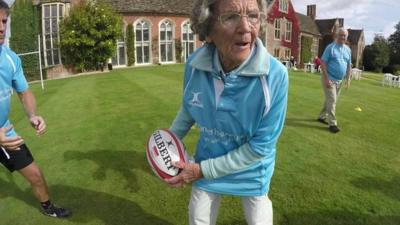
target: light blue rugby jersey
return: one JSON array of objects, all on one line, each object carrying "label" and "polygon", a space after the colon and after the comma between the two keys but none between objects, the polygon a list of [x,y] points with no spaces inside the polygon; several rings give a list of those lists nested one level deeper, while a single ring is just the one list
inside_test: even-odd
[{"label": "light blue rugby jersey", "polygon": [[[23,73],[21,65],[21,60],[12,50],[7,47],[2,45],[0,48],[0,127],[6,127],[10,126],[10,122],[8,117],[10,109],[10,102],[11,96],[14,90],[18,92],[23,92],[28,89],[28,84]],[[9,138],[17,135],[13,128],[6,134]]]},{"label": "light blue rugby jersey", "polygon": [[282,130],[286,111],[288,84],[288,76],[286,68],[278,61],[269,55],[259,39],[257,39],[255,49],[249,58],[237,69],[229,73],[225,80],[221,79],[220,66],[215,65],[217,55],[214,45],[206,45],[198,49],[188,60],[185,70],[183,102],[181,110],[192,118],[188,120],[179,120],[179,114],[174,122],[183,124],[172,124],[172,129],[180,138],[184,138],[194,121],[200,132],[200,137],[196,148],[195,161],[199,163],[204,160],[217,158],[248,144],[251,150],[262,157],[262,159],[239,171],[214,179],[203,178],[195,182],[196,187],[209,192],[242,196],[258,196],[265,195],[268,191],[271,178],[274,170],[276,147],[277,140]]},{"label": "light blue rugby jersey", "polygon": [[341,81],[345,75],[346,75],[348,66],[351,66],[351,51],[349,47],[347,45],[343,44],[342,45],[335,42],[333,42],[327,46],[321,58],[325,63],[327,67],[327,69],[328,75],[330,80]]}]

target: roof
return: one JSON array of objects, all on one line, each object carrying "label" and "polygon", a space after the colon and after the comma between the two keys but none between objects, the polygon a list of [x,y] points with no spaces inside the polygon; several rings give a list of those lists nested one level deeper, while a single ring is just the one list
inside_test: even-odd
[{"label": "roof", "polygon": [[314,20],[310,17],[303,14],[297,13],[296,12],[296,16],[299,22],[300,26],[300,31],[302,32],[311,34],[316,35],[321,35],[321,34],[317,25]]},{"label": "roof", "polygon": [[352,29],[348,29],[348,41],[351,43],[356,44],[359,42],[361,35],[362,37],[363,32],[362,28],[361,30]]},{"label": "roof", "polygon": [[192,12],[192,8],[194,4],[194,0],[102,0],[109,3],[110,3],[117,12],[122,13],[139,13],[166,14],[182,15],[189,16]]},{"label": "roof", "polygon": [[321,34],[323,35],[327,34],[331,34],[333,28],[337,19],[322,19],[318,20],[315,20],[316,23],[318,27]]}]

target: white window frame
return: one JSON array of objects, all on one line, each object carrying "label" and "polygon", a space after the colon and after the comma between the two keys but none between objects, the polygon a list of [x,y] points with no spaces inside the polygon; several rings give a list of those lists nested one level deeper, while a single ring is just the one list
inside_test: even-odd
[{"label": "white window frame", "polygon": [[[62,64],[61,57],[61,52],[59,47],[53,46],[55,45],[54,40],[55,36],[53,32],[52,31],[52,18],[56,17],[57,29],[58,31],[56,35],[57,35],[57,39],[59,42],[60,38],[60,29],[59,24],[62,19],[66,16],[68,11],[67,6],[69,9],[69,4],[59,3],[61,2],[57,2],[53,3],[46,3],[41,5],[42,13],[41,17],[42,27],[42,44],[43,48],[44,60],[45,67],[54,66]],[[60,63],[53,63],[56,61],[54,57],[53,52],[54,50],[58,51],[58,62]],[[51,9],[55,4],[57,7],[57,15],[52,15],[52,11]],[[49,7],[49,17],[45,17],[45,7]],[[49,49],[51,52],[52,62],[48,62],[48,58],[47,60]],[[45,24],[46,24],[45,20],[49,20],[49,30],[47,33]],[[50,35],[50,47],[46,42],[46,35]],[[63,15],[60,16],[60,9],[61,5],[64,9],[61,11]]]},{"label": "white window frame", "polygon": [[[152,35],[151,31],[152,25],[150,21],[146,19],[142,18],[140,18],[134,22],[134,26],[133,27],[135,35],[135,60],[135,65],[147,65],[152,64]],[[142,35],[142,40],[141,42],[137,42],[136,39],[136,30],[139,23],[141,23],[142,22],[147,23],[149,27],[149,40],[143,41],[143,36],[144,38],[143,32],[143,28],[141,33]],[[142,53],[143,55],[144,53],[144,45],[145,47],[147,43],[149,47],[149,62],[139,63],[137,61],[137,47],[141,47]]]},{"label": "white window frame", "polygon": [[[122,39],[118,39],[117,41],[116,48],[116,55],[111,58],[111,61],[113,65],[113,67],[117,68],[122,67],[126,67],[128,63],[127,52],[127,48],[125,40],[126,40],[126,32],[127,26],[124,26],[122,32]],[[124,56],[125,64],[121,64],[120,52],[119,49],[122,45],[124,48]],[[115,56],[116,61],[117,65],[116,63],[115,65],[113,60]]]},{"label": "white window frame", "polygon": [[279,0],[279,11],[281,12],[288,13],[289,3],[289,1],[287,0]]},{"label": "white window frame", "polygon": [[274,22],[274,39],[276,40],[280,40],[281,38],[281,20],[279,19],[275,19]]},{"label": "white window frame", "polygon": [[[183,22],[181,26],[181,38],[182,50],[182,54],[183,62],[186,62],[187,58],[190,55],[187,55],[186,46],[187,43],[193,43],[193,50],[192,54],[195,51],[196,47],[196,37],[191,28],[190,27],[190,20],[187,20]],[[186,34],[187,40],[184,40],[185,25],[186,27],[187,25],[187,36]],[[191,34],[193,35],[193,39],[191,41],[189,38],[189,34]]]},{"label": "white window frame", "polygon": [[280,58],[280,48],[278,47],[276,48],[274,48],[274,57],[278,59]]},{"label": "white window frame", "polygon": [[293,26],[291,25],[294,24],[290,21],[286,21],[285,37],[285,41],[290,42],[292,41],[292,30]]},{"label": "white window frame", "polygon": [[291,56],[292,56],[291,51],[291,49],[289,48],[285,48],[285,57],[283,57],[287,60],[290,60]]},{"label": "white window frame", "polygon": [[[168,19],[163,19],[165,20],[161,20],[158,26],[159,30],[158,35],[159,33],[159,39],[158,37],[159,43],[158,42],[159,57],[159,62],[162,64],[176,63],[175,51],[175,25],[172,21]],[[170,44],[172,45],[172,60],[168,61],[162,61],[161,50],[161,44]],[[167,24],[165,25],[171,24],[172,36],[171,40],[162,40],[161,33],[161,27],[163,24]],[[168,51],[167,53],[168,48],[165,49],[166,56],[168,56]]]}]

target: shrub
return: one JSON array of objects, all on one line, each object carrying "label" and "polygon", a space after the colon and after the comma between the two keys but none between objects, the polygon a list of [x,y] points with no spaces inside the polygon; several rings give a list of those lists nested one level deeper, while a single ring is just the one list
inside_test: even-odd
[{"label": "shrub", "polygon": [[64,64],[73,67],[78,71],[86,71],[95,70],[101,68],[106,64],[107,60],[113,56],[116,50],[117,40],[121,38],[122,34],[122,20],[120,16],[114,12],[108,4],[92,1],[87,3],[85,2],[78,5],[71,9],[70,15],[63,20],[60,25],[60,30],[61,40],[60,42],[62,55]]},{"label": "shrub", "polygon": [[397,65],[393,65],[385,66],[382,70],[383,73],[390,73],[396,75],[400,75],[400,65],[396,64]]},{"label": "shrub", "polygon": [[311,51],[312,41],[313,41],[312,38],[308,37],[302,37],[301,40],[301,63],[305,63],[310,62],[312,55]]}]

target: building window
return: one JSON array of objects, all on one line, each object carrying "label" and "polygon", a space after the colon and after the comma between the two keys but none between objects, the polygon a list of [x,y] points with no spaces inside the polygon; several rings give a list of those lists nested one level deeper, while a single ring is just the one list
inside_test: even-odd
[{"label": "building window", "polygon": [[286,21],[285,39],[287,42],[291,42],[292,38],[292,22],[288,21]]},{"label": "building window", "polygon": [[190,27],[190,22],[188,21],[182,24],[182,44],[183,58],[185,63],[190,54],[194,52],[195,46],[195,38],[193,32]]},{"label": "building window", "polygon": [[315,56],[319,55],[318,54],[319,42],[318,38],[313,38],[312,47],[311,51],[312,53],[312,57],[315,58]]},{"label": "building window", "polygon": [[291,54],[291,49],[287,48],[285,50],[285,58],[286,60],[290,60]]},{"label": "building window", "polygon": [[274,51],[274,57],[278,59],[280,58],[280,49],[279,48],[275,48]]},{"label": "building window", "polygon": [[126,36],[126,32],[123,30],[123,36],[121,39],[117,40],[117,50],[115,54],[112,58],[112,65],[115,66],[126,66],[127,62],[126,61],[126,47],[124,39],[125,39],[124,37]]},{"label": "building window", "polygon": [[64,18],[65,14],[65,4],[61,3],[52,3],[48,4],[42,4],[42,30],[43,44],[44,60],[45,66],[51,66],[61,64],[61,57],[59,45],[60,36],[59,31],[59,25],[60,21]]},{"label": "building window", "polygon": [[275,19],[274,24],[275,29],[274,36],[275,39],[280,39],[281,37],[281,21],[279,19]]},{"label": "building window", "polygon": [[288,0],[279,0],[279,10],[282,12],[288,13],[288,7],[289,5]]},{"label": "building window", "polygon": [[174,62],[174,34],[173,30],[174,26],[171,22],[166,20],[161,23],[159,27],[159,48],[160,62],[164,63],[169,62]]},{"label": "building window", "polygon": [[150,23],[144,20],[139,20],[135,25],[135,44],[136,52],[135,50],[136,58],[136,63],[139,64],[146,64],[150,63],[151,53],[151,36]]}]

